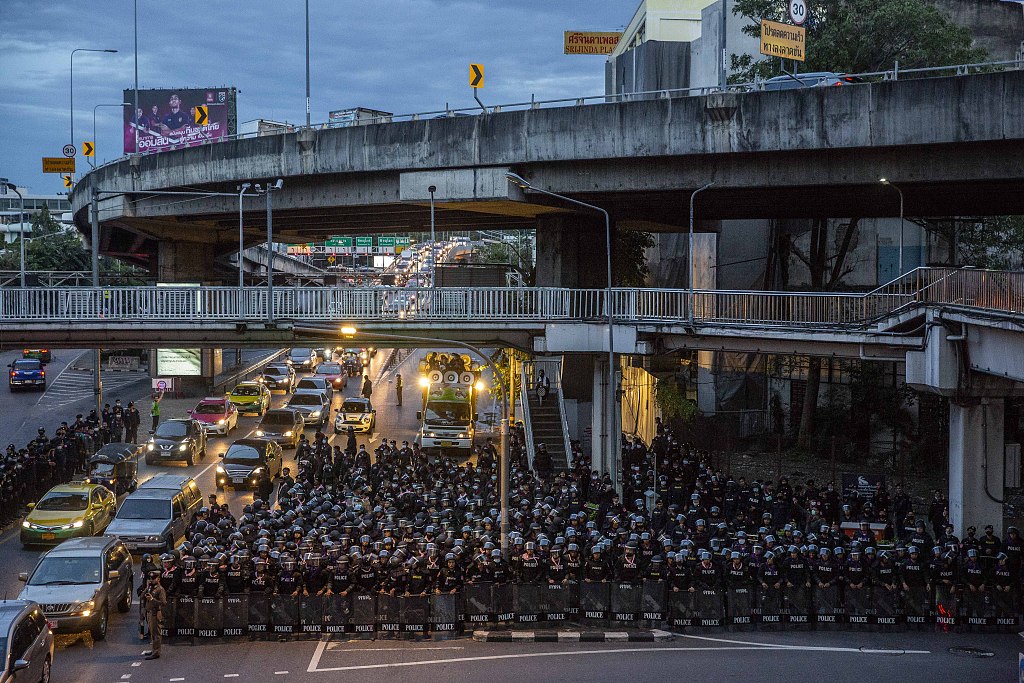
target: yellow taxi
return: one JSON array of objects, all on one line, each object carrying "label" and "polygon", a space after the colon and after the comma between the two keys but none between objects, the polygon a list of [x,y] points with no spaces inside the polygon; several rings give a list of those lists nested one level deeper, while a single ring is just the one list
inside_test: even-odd
[{"label": "yellow taxi", "polygon": [[228,399],[239,413],[255,413],[262,416],[271,406],[271,392],[266,386],[257,382],[248,381],[237,384],[228,395]]},{"label": "yellow taxi", "polygon": [[37,503],[29,505],[31,511],[22,523],[20,538],[23,546],[50,544],[54,545],[73,537],[90,536],[103,532],[116,514],[116,497],[104,486],[99,484],[71,483],[56,486],[48,491]]}]

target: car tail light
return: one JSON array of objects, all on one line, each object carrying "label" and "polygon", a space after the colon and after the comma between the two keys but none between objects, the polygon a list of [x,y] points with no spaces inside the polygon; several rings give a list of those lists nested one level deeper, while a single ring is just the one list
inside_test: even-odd
[{"label": "car tail light", "polygon": [[10,377],[13,378],[16,376],[15,370],[10,372]]},{"label": "car tail light", "polygon": [[40,373],[41,371],[41,376],[44,377],[45,377],[45,370],[41,370]]}]

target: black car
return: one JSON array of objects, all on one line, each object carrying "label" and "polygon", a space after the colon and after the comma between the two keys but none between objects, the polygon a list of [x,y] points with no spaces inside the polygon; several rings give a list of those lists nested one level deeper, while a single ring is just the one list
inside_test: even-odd
[{"label": "black car", "polygon": [[286,365],[270,365],[265,368],[257,380],[262,383],[271,391],[278,390],[282,390],[289,394],[293,390],[297,381],[294,369]]},{"label": "black car", "polygon": [[272,481],[281,473],[283,462],[283,452],[281,446],[271,440],[243,438],[235,441],[222,456],[222,462],[216,466],[216,486],[219,491],[228,486],[236,488],[247,487],[258,488],[261,482]]},{"label": "black car", "polygon": [[190,419],[174,419],[161,422],[146,446],[146,462],[148,466],[167,461],[183,461],[189,466],[194,465],[196,460],[201,459],[206,455],[207,439],[205,431],[198,421]]}]

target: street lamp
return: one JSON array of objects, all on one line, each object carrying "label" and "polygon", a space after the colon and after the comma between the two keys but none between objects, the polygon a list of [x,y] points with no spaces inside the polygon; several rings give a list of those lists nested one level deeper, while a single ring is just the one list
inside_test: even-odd
[{"label": "street lamp", "polygon": [[70,86],[70,90],[71,138],[70,143],[75,146],[74,125],[74,109],[73,86],[73,72],[74,56],[76,52],[116,53],[118,50],[109,49],[75,48],[71,51]]},{"label": "street lamp", "polygon": [[19,281],[21,289],[26,287],[26,258],[25,243],[26,243],[24,226],[25,214],[24,198],[22,194],[14,183],[9,182],[8,178],[0,178],[0,194],[6,194],[8,188],[18,195],[20,207],[19,220],[20,263]]},{"label": "street lamp", "polygon": [[[238,284],[240,291],[244,286],[243,254],[244,248],[243,199],[244,194],[252,185],[247,182],[239,186],[238,202],[239,212],[239,241],[238,264]],[[242,297],[241,290],[238,296]]]},{"label": "street lamp", "polygon": [[431,287],[435,287],[436,275],[436,258],[435,235],[435,212],[434,195],[437,186],[431,185],[427,188],[430,195],[430,223],[431,245],[430,249],[432,270],[431,277]]},{"label": "street lamp", "polygon": [[[510,468],[509,457],[509,394],[504,380],[500,372],[488,356],[479,348],[465,342],[448,339],[442,339],[372,332],[373,338],[388,341],[401,341],[436,345],[440,344],[457,346],[465,348],[478,355],[491,369],[500,389],[504,412],[500,425],[501,433],[500,440],[501,444],[499,464],[500,530],[500,543],[503,554],[507,556],[508,546],[509,512],[508,508]],[[297,327],[293,329],[297,333],[315,333],[334,332],[334,330],[309,327]],[[340,328],[340,333],[347,337],[357,336],[359,332],[355,327],[346,325]]]},{"label": "street lamp", "polygon": [[309,7],[309,0],[305,0],[305,75],[306,97],[306,128],[309,128],[311,124],[310,91],[310,52]]},{"label": "street lamp", "polygon": [[694,299],[694,260],[693,256],[694,248],[695,200],[697,195],[713,186],[715,182],[710,182],[695,190],[691,195],[689,205],[689,224],[688,247],[688,278],[689,300],[688,309],[690,322],[692,326],[694,315],[693,309]]},{"label": "street lamp", "polygon": [[620,475],[615,456],[618,438],[612,433],[615,425],[614,421],[616,392],[614,388],[615,371],[614,366],[612,294],[612,266],[611,255],[612,245],[609,213],[601,207],[587,203],[534,186],[517,173],[507,172],[506,177],[510,182],[524,190],[529,190],[555,198],[602,214],[605,221],[607,285],[606,290],[606,305],[608,332],[608,384],[606,400],[606,418],[607,432],[605,440],[605,451],[606,465],[611,474],[615,490],[620,491]]},{"label": "street lamp", "polygon": [[[93,107],[93,124],[92,139],[94,146],[94,153],[95,155],[96,137],[96,131],[97,127],[96,122],[98,108],[107,107],[119,107],[123,109],[125,107],[131,106],[131,103],[124,102],[120,104],[98,104]],[[96,165],[95,161],[89,161],[90,164],[94,169]]]},{"label": "street lamp", "polygon": [[273,265],[274,261],[272,215],[272,192],[281,190],[283,186],[283,179],[279,179],[272,185],[268,183],[265,190],[258,182],[255,186],[256,194],[266,194],[267,238],[266,246],[267,254],[267,322],[272,325],[274,321],[273,290]]},{"label": "street lamp", "polygon": [[899,210],[900,220],[899,241],[898,260],[898,278],[904,274],[903,262],[904,244],[904,198],[901,189],[883,176],[879,181],[882,185],[889,186],[896,190],[899,196],[899,200],[900,206]]}]

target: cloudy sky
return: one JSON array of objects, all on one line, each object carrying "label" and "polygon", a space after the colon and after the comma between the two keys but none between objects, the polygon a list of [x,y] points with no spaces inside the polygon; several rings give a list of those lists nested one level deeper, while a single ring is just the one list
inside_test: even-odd
[{"label": "cloudy sky", "polygon": [[[311,30],[312,120],[324,122],[331,110],[358,106],[403,113],[474,105],[467,81],[470,61],[485,64],[487,84],[480,97],[486,104],[603,93],[603,56],[563,56],[563,30],[622,30],[638,4],[633,0],[310,0]],[[116,48],[118,54],[75,54],[75,145],[91,137],[93,105],[121,102],[122,90],[133,84],[133,0],[0,0],[0,175],[40,193],[63,191],[59,175],[42,175],[40,156],[58,156],[70,137],[69,69],[71,51],[76,48]],[[304,0],[257,0],[222,2],[182,0],[173,3],[139,0],[139,88],[236,86],[239,90],[238,121],[262,118],[300,123],[305,119]],[[97,161],[121,156],[121,111],[102,107],[97,118]]]}]

